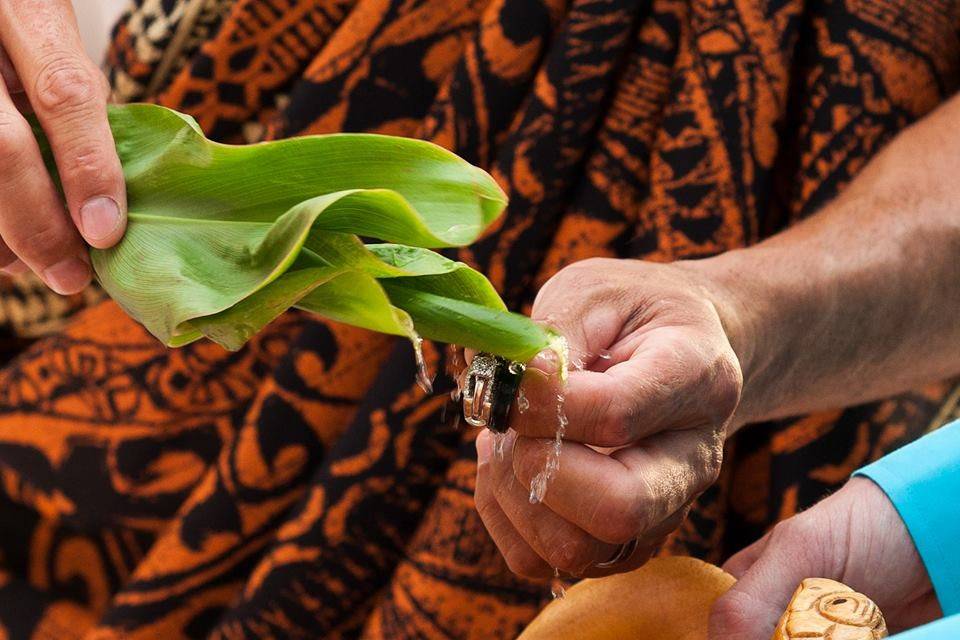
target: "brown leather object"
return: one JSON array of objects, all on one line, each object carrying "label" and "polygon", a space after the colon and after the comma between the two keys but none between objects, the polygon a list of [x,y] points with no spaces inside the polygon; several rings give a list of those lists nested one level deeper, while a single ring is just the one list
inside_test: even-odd
[{"label": "brown leather object", "polygon": [[819,578],[808,578],[803,581],[796,591],[775,632],[772,640],[875,640],[887,637],[887,628],[882,614],[876,605],[867,597],[836,581]]},{"label": "brown leather object", "polygon": [[688,557],[655,558],[639,570],[598,579],[584,580],[567,590],[566,597],[549,604],[521,635],[518,640],[556,640],[560,638],[576,638],[580,640],[619,640],[636,638],[646,640],[706,640],[710,608],[715,601],[735,583],[734,578],[713,565]]}]

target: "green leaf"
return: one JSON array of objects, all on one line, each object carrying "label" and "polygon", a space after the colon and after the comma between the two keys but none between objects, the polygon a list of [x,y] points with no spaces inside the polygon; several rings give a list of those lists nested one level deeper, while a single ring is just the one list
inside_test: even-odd
[{"label": "green leaf", "polygon": [[[468,245],[496,220],[506,206],[506,196],[488,174],[437,146],[419,140],[364,134],[313,136],[245,146],[223,145],[207,140],[191,117],[154,105],[112,106],[108,114],[127,183],[129,222],[125,238],[111,250],[91,250],[93,266],[103,287],[125,310],[168,346],[181,346],[204,336],[234,350],[289,307],[298,307],[341,322],[417,340],[419,335],[525,360],[549,344],[552,335],[528,319],[508,312],[494,288],[481,274],[430,249]],[[40,127],[33,127],[53,177],[57,171]],[[377,239],[386,243],[365,245],[359,237]]]},{"label": "green leaf", "polygon": [[526,363],[541,351],[548,348],[556,350],[557,346],[556,336],[533,322],[525,316],[438,294],[416,288],[417,278],[380,281],[392,303],[410,315],[418,331],[423,335],[435,340],[472,347]]}]

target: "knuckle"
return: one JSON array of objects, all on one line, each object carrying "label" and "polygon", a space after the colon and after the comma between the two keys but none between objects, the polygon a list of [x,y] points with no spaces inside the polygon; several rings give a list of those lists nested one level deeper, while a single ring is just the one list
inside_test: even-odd
[{"label": "knuckle", "polygon": [[588,407],[588,418],[595,425],[593,439],[595,445],[613,447],[626,445],[632,442],[634,438],[634,431],[633,426],[636,418],[629,403],[618,397],[597,397]]},{"label": "knuckle", "polygon": [[710,620],[711,637],[735,637],[743,633],[754,630],[756,622],[749,614],[751,606],[739,591],[731,591],[726,594],[716,601],[711,611]]},{"label": "knuckle", "polygon": [[108,184],[120,178],[120,173],[108,164],[104,162],[102,149],[94,144],[86,143],[69,151],[63,168],[61,177],[66,183],[79,184],[85,186],[94,191],[101,191],[96,187],[104,187]]},{"label": "knuckle", "polygon": [[683,361],[682,365],[677,365],[680,372],[682,396],[687,399],[687,407],[691,412],[691,416],[713,425],[725,425],[739,405],[743,382],[743,375],[736,357],[730,348],[726,346],[718,348],[708,347],[687,349],[681,357]]},{"label": "knuckle", "polygon": [[764,554],[774,554],[778,557],[788,557],[799,575],[818,575],[838,578],[842,581],[845,562],[844,544],[838,544],[834,537],[837,531],[845,531],[844,527],[834,522],[827,526],[813,514],[811,510],[790,518],[775,526],[769,542],[764,550]]},{"label": "knuckle", "polygon": [[25,122],[17,115],[0,111],[0,165],[7,170],[18,167],[26,158],[26,154],[33,142],[32,136]]},{"label": "knuckle", "polygon": [[577,575],[593,562],[593,546],[587,539],[568,540],[562,544],[552,546],[546,559],[551,566],[573,575]]},{"label": "knuckle", "polygon": [[734,412],[739,404],[743,383],[743,374],[735,356],[729,353],[724,353],[713,363],[712,372],[714,381],[715,399],[714,403],[718,416],[722,421],[726,421]]},{"label": "knuckle", "polygon": [[815,532],[809,521],[801,516],[796,516],[779,523],[775,526],[771,534],[770,545],[773,547],[781,546],[789,549],[803,546],[806,541],[814,540],[812,536]]},{"label": "knuckle", "polygon": [[509,496],[512,485],[514,481],[515,472],[512,464],[505,464],[505,461],[498,460],[493,462],[490,471],[490,480],[489,484],[492,497],[499,502],[504,498]]},{"label": "knuckle", "polygon": [[57,56],[42,66],[34,81],[34,100],[39,110],[53,113],[72,112],[84,109],[101,99],[101,84],[97,78],[97,74],[83,60],[66,56]]},{"label": "knuckle", "polygon": [[724,437],[721,429],[715,429],[706,436],[704,440],[698,447],[695,457],[695,466],[694,470],[695,478],[693,489],[694,493],[698,494],[704,491],[716,482],[720,475],[723,460],[724,446]]},{"label": "knuckle", "polygon": [[529,549],[520,545],[516,545],[503,552],[503,557],[510,571],[517,575],[529,578],[535,578],[539,576],[543,564],[542,560]]},{"label": "knuckle", "polygon": [[740,608],[732,593],[728,593],[718,599],[714,604],[711,611],[711,615],[712,621],[722,628],[728,627],[730,623],[735,621],[739,613]]},{"label": "knuckle", "polygon": [[513,453],[512,467],[515,478],[524,486],[528,486],[542,467],[549,445],[547,440],[524,438],[518,438]]},{"label": "knuckle", "polygon": [[548,312],[561,310],[561,315],[569,314],[569,303],[571,299],[580,307],[585,308],[590,305],[615,303],[624,298],[625,290],[621,279],[614,275],[623,270],[614,268],[617,261],[609,258],[588,258],[569,265],[558,271],[540,288],[533,305],[533,317],[552,315]]},{"label": "knuckle", "polygon": [[[561,269],[550,278],[541,289],[540,294],[544,297],[550,297],[555,290],[559,295],[568,296],[573,292],[582,293],[583,289],[595,283],[597,279],[596,272],[596,264],[597,258],[589,258],[569,265]],[[538,294],[538,303],[542,297]]]},{"label": "knuckle", "polygon": [[616,517],[607,518],[596,523],[596,533],[598,538],[605,542],[612,544],[624,544],[635,538],[642,527],[642,523],[634,516],[627,513],[621,513]]},{"label": "knuckle", "polygon": [[778,523],[774,526],[770,534],[770,545],[778,546],[789,540],[793,535],[790,530],[791,526],[790,521],[786,520]]},{"label": "knuckle", "polygon": [[477,488],[474,494],[475,507],[482,520],[486,520],[493,506],[493,498],[489,491]]},{"label": "knuckle", "polygon": [[590,531],[599,539],[605,542],[613,544],[623,544],[637,537],[647,526],[646,516],[639,506],[639,502],[621,492],[610,492],[597,502],[597,507],[591,519]]}]

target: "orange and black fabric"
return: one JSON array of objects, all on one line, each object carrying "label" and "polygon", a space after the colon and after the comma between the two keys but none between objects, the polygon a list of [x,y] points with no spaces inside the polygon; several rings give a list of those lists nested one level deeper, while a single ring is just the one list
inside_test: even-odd
[{"label": "orange and black fabric", "polygon": [[[666,261],[705,256],[751,244],[814,212],[840,190],[889,139],[953,93],[960,81],[960,3],[953,0],[139,0],[116,28],[108,69],[118,100],[151,100],[191,113],[211,136],[229,142],[342,131],[382,132],[430,139],[489,169],[512,197],[507,215],[486,239],[454,255],[487,273],[512,307],[527,310],[539,286],[562,266],[593,255]],[[443,392],[427,396],[415,386],[411,349],[401,342],[298,313],[286,314],[236,354],[205,343],[168,351],[110,302],[90,301],[64,328],[17,340],[19,325],[3,318],[8,360],[0,371],[0,638],[70,639],[243,638],[514,638],[550,596],[546,587],[510,576],[474,510],[475,433],[454,426]],[[946,382],[880,402],[748,428],[730,444],[722,479],[705,495],[662,553],[691,554],[717,561],[841,484],[852,470],[947,420],[955,411],[957,390]],[[427,345],[432,370],[444,371],[446,351]]]}]

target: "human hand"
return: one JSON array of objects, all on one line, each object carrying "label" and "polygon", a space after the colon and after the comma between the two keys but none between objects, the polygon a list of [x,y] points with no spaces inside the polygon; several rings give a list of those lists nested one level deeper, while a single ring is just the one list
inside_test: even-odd
[{"label": "human hand", "polygon": [[855,477],[836,493],[804,512],[779,524],[768,535],[730,559],[724,568],[739,579],[737,584],[714,604],[710,626],[710,640],[769,640],[794,591],[803,579],[813,577],[835,579],[864,594],[877,604],[892,632],[916,626],[939,617],[940,611],[931,583],[907,530],[891,502],[877,485],[865,478]]},{"label": "human hand", "polygon": [[[738,404],[743,380],[740,365],[700,274],[684,262],[666,265],[630,260],[594,259],[578,262],[555,275],[540,291],[531,315],[566,336],[574,362],[582,361],[582,369],[571,371],[565,389],[564,411],[569,422],[558,469],[540,504],[529,501],[531,482],[542,469],[557,426],[558,376],[545,374],[552,366],[535,360],[527,370],[520,389],[530,404],[525,413],[513,408],[502,458],[492,453],[492,435],[483,432],[478,439],[477,509],[512,571],[530,577],[550,576],[554,567],[574,575],[601,575],[640,566],[685,516],[692,501],[718,478],[727,426]],[[638,541],[632,555],[612,567],[597,568],[633,540]]]},{"label": "human hand", "polygon": [[[92,274],[86,244],[103,249],[112,246],[122,237],[126,222],[126,197],[123,177],[106,114],[108,87],[104,77],[84,53],[70,0],[10,0],[0,3],[0,127],[0,269],[10,274],[32,270],[51,288],[61,294],[75,293],[89,284]],[[63,186],[66,207],[44,165],[41,154],[25,115],[33,111],[49,140]]]}]

